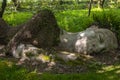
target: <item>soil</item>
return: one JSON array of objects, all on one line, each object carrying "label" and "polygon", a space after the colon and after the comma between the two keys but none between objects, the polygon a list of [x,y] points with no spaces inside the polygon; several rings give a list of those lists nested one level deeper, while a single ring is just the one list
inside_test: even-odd
[{"label": "soil", "polygon": [[16,65],[21,66],[26,68],[30,71],[34,71],[35,70],[40,73],[46,72],[55,73],[78,73],[87,72],[91,70],[95,71],[100,69],[103,67],[101,66],[106,66],[111,65],[120,64],[120,50],[115,50],[117,51],[113,51],[102,53],[89,55],[81,54],[79,59],[76,61],[71,61],[67,62],[60,60],[56,60],[44,63],[39,61],[40,62],[36,61],[31,61],[33,60],[29,61],[22,62],[18,59],[16,59],[12,57],[8,57],[2,54],[0,56],[1,59],[6,59],[15,63]]}]

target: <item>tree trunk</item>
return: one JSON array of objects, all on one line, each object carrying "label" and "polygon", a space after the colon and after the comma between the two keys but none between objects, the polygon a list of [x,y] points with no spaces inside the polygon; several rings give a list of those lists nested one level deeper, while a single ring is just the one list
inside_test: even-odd
[{"label": "tree trunk", "polygon": [[92,4],[93,0],[90,0],[89,5],[88,17],[89,16],[90,16]]},{"label": "tree trunk", "polygon": [[6,8],[7,0],[3,0],[0,13],[0,18],[2,18],[5,8]]},{"label": "tree trunk", "polygon": [[20,4],[20,0],[12,0],[14,4],[15,8],[15,11],[19,9],[20,8],[21,8]]},{"label": "tree trunk", "polygon": [[105,0],[100,0],[100,5],[102,9],[104,6]]},{"label": "tree trunk", "polygon": [[6,45],[7,43],[7,38],[6,40],[8,29],[9,31],[9,28],[6,22],[1,18],[0,19],[0,45]]},{"label": "tree trunk", "polygon": [[27,44],[31,44],[37,47],[42,48],[49,48],[53,46],[56,46],[59,40],[59,33],[60,31],[58,27],[57,23],[53,14],[50,10],[43,10],[41,11],[30,20],[24,25],[22,27],[14,36],[9,42],[6,48],[7,53],[6,51],[6,53],[9,55],[13,52],[20,43]]},{"label": "tree trunk", "polygon": [[104,6],[105,0],[98,0],[98,8],[103,8]]},{"label": "tree trunk", "polygon": [[61,0],[59,0],[59,4],[62,5],[63,3],[63,1]]}]

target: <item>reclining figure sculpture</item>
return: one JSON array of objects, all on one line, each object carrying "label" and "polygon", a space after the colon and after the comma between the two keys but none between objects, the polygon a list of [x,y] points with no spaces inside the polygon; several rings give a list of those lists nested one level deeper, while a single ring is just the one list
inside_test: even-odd
[{"label": "reclining figure sculpture", "polygon": [[72,52],[82,53],[86,54],[97,53],[101,52],[108,51],[115,49],[118,47],[117,39],[114,33],[111,31],[107,29],[100,28],[94,27],[90,27],[92,28],[88,28],[84,31],[75,33],[67,32],[63,30],[62,33],[61,35],[60,33],[60,47],[64,49],[65,50]]}]

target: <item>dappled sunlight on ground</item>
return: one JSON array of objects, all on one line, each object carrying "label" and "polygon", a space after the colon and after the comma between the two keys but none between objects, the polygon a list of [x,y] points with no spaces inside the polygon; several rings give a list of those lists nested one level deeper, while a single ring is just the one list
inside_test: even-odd
[{"label": "dappled sunlight on ground", "polygon": [[[104,67],[104,65],[100,68],[102,69],[97,69],[93,71],[92,70],[87,72],[82,72],[78,74],[76,73],[72,73],[68,75],[69,74],[55,74],[45,73],[37,72],[38,69],[37,68],[31,71],[27,71],[26,68],[21,67],[23,66],[19,66],[15,65],[16,61],[11,59],[14,59],[12,58],[10,59],[6,58],[2,59],[1,57],[0,62],[0,74],[2,71],[2,75],[1,73],[0,76],[3,76],[1,77],[0,78],[0,79],[4,80],[7,79],[12,80],[14,77],[14,79],[23,80],[48,80],[47,77],[51,78],[49,77],[51,77],[52,80],[60,80],[58,79],[67,80],[88,80],[86,79],[91,80],[119,80],[120,74],[119,76],[120,72],[120,64],[112,65],[105,65]],[[90,62],[91,59],[90,56],[86,56]],[[40,75],[39,76],[36,74],[40,73]],[[29,67],[27,69],[31,66],[29,65],[28,65]],[[92,65],[90,64],[88,64],[88,65]],[[87,62],[86,64],[87,66]],[[94,68],[93,66],[92,68]],[[6,76],[7,75],[9,76]]]}]

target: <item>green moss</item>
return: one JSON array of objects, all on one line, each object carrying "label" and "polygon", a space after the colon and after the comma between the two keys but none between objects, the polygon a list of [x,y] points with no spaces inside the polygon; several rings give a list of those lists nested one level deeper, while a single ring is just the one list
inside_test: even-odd
[{"label": "green moss", "polygon": [[46,61],[50,61],[50,57],[46,55],[42,55],[42,58]]}]

